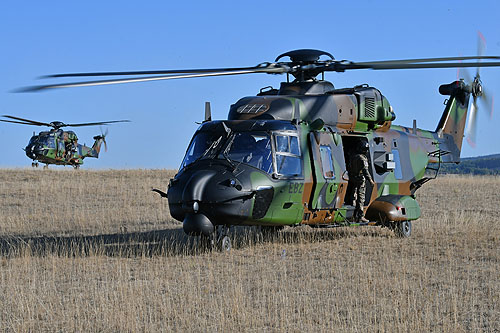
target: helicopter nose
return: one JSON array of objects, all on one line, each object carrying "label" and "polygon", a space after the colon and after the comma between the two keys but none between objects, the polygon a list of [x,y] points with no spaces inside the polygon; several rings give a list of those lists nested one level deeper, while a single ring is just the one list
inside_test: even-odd
[{"label": "helicopter nose", "polygon": [[209,189],[207,189],[207,185],[212,183],[212,179],[216,174],[216,172],[212,170],[203,170],[193,174],[189,179],[186,184],[183,191],[182,196],[182,201],[185,203],[190,203],[196,201],[201,201],[206,194]]},{"label": "helicopter nose", "polygon": [[25,149],[26,154],[29,158],[34,159],[36,158],[37,154],[39,154],[41,153],[39,148],[36,145],[32,144],[30,145],[28,145]]}]

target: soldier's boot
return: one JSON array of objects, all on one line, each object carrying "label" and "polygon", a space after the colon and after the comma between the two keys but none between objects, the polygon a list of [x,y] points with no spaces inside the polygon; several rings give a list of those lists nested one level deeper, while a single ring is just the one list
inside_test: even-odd
[{"label": "soldier's boot", "polygon": [[366,222],[364,223],[369,222],[371,222],[363,216],[357,221],[362,222]]},{"label": "soldier's boot", "polygon": [[363,217],[363,213],[359,209],[355,209],[353,216],[354,223],[355,222],[360,222],[360,221]]}]

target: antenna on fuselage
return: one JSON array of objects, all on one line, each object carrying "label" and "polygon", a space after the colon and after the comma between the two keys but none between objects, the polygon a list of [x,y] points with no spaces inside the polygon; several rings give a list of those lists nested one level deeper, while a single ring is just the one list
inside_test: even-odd
[{"label": "antenna on fuselage", "polygon": [[212,120],[211,117],[211,106],[210,102],[205,102],[205,118],[204,122],[208,122]]}]

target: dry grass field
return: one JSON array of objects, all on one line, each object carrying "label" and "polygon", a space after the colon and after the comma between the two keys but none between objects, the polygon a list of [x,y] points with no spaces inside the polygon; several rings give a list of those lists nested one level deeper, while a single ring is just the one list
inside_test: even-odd
[{"label": "dry grass field", "polygon": [[93,171],[16,169],[0,171],[0,331],[74,331],[125,332],[129,331],[252,332],[270,331],[407,332],[499,332],[500,326],[500,178],[443,177],[427,184],[417,194],[424,216],[414,224],[411,239],[398,239],[389,231],[376,227],[325,229],[318,230],[305,227],[283,229],[273,240],[256,241],[257,235],[250,230],[240,231],[230,253],[199,251],[192,240],[182,234],[181,225],[170,217],[166,200],[150,191],[152,187],[165,188],[172,171],[159,170]]}]

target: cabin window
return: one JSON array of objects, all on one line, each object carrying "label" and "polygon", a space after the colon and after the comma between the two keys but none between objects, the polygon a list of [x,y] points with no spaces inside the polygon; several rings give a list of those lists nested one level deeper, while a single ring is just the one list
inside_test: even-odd
[{"label": "cabin window", "polygon": [[302,165],[300,157],[300,151],[298,138],[296,135],[292,135],[279,133],[274,135],[275,139],[276,165],[276,173],[279,175],[290,176],[294,176],[294,177],[302,175]]},{"label": "cabin window", "polygon": [[399,150],[397,149],[393,149],[392,152],[395,164],[395,167],[394,172],[395,178],[399,180],[403,178],[401,164]]},{"label": "cabin window", "polygon": [[331,147],[327,145],[321,145],[320,148],[320,155],[323,173],[324,178],[327,179],[335,179],[334,170],[332,156]]}]

